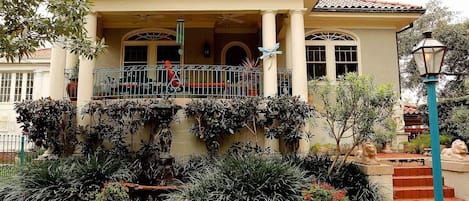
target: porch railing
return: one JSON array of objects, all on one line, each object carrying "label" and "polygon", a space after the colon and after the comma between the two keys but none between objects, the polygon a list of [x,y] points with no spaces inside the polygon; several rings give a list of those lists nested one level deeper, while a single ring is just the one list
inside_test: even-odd
[{"label": "porch railing", "polygon": [[[158,65],[151,66],[145,65],[137,65],[135,66],[127,66],[120,68],[99,68],[95,70],[93,87],[93,99],[135,98],[158,97],[193,98],[213,97],[220,98],[228,98],[254,96],[263,96],[263,82],[262,69],[249,69],[238,66],[208,65],[170,65],[172,66]],[[278,94],[291,94],[291,75],[288,70],[278,69]],[[68,92],[72,101],[77,92]],[[77,89],[71,86],[69,89]]]}]

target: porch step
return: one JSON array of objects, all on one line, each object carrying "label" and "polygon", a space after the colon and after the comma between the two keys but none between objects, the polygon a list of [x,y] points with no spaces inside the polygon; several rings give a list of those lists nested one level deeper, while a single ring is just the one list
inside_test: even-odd
[{"label": "porch step", "polygon": [[394,176],[432,176],[432,170],[430,167],[426,167],[418,166],[416,167],[394,167]]},{"label": "porch step", "polygon": [[[394,201],[434,201],[434,199],[432,198],[428,199],[394,199]],[[464,201],[466,200],[455,198],[444,198],[444,201]]]},{"label": "porch step", "polygon": [[[429,167],[418,166],[420,167],[394,167],[393,182],[394,193],[394,197],[395,201],[426,201],[433,200],[434,193],[433,188],[433,182],[432,169]],[[454,189],[446,186],[443,187],[444,201],[465,201],[461,199],[454,198]],[[444,185],[444,180],[442,180],[443,184]]]},{"label": "porch step", "polygon": [[[393,186],[398,187],[402,187],[421,186],[433,186],[433,177],[430,175],[425,175],[421,176],[394,176],[393,179]],[[442,180],[444,184],[444,180],[442,178]]]},{"label": "porch step", "polygon": [[[394,187],[394,198],[397,199],[405,199],[432,198],[434,197],[433,186],[414,186],[410,187]],[[443,197],[448,198],[454,198],[454,189],[449,187],[444,186],[443,189]]]}]

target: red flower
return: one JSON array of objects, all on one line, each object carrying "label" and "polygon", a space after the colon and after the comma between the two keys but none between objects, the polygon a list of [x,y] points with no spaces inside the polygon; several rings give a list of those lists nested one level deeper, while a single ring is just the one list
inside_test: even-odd
[{"label": "red flower", "polygon": [[305,199],[309,201],[312,199],[310,194],[307,192],[306,192],[304,196]]}]

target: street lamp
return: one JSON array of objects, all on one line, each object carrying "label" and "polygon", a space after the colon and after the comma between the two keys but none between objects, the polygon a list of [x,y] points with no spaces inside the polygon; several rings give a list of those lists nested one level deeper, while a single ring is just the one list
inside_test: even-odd
[{"label": "street lamp", "polygon": [[438,116],[435,85],[438,81],[437,75],[440,73],[447,47],[437,40],[433,39],[430,32],[425,32],[423,40],[419,42],[412,52],[415,61],[420,74],[424,78],[423,82],[427,85],[427,98],[429,114],[429,120],[432,155],[432,167],[434,191],[434,199],[438,201],[443,201],[442,174],[440,152],[439,137]]}]

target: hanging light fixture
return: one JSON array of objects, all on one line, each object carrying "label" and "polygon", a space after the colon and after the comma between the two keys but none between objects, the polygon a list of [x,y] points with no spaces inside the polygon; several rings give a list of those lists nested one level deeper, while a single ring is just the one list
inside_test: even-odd
[{"label": "hanging light fixture", "polygon": [[179,44],[183,45],[184,43],[184,22],[185,22],[183,18],[179,18],[177,19],[176,34],[177,34],[176,37],[176,42]]}]

